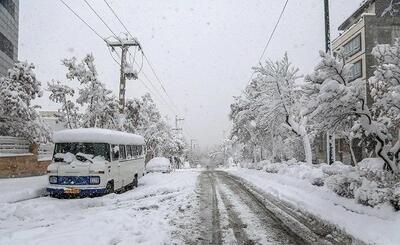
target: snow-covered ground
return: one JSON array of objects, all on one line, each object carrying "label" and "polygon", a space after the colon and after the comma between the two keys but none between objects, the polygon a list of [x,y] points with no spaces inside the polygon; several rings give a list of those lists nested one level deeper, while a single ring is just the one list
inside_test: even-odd
[{"label": "snow-covered ground", "polygon": [[0,244],[93,244],[94,240],[98,244],[165,244],[179,237],[179,229],[185,228],[185,223],[190,222],[189,216],[196,201],[194,193],[197,177],[200,172],[196,170],[187,170],[183,171],[177,171],[170,174],[149,174],[140,179],[138,188],[121,194],[113,194],[96,198],[72,199],[56,199],[48,197],[43,197],[11,203],[21,198],[13,196],[13,192],[22,193],[32,193],[43,188],[46,179],[42,177],[29,178],[10,180],[0,180],[1,191],[0,198]]},{"label": "snow-covered ground", "polygon": [[7,179],[0,179],[0,203],[10,203],[28,199],[38,197],[45,194],[45,188],[48,182],[47,176],[38,176],[34,177],[17,178]]},{"label": "snow-covered ground", "polygon": [[383,244],[387,245],[392,244],[400,244],[400,213],[394,211],[390,206],[382,206],[378,209],[364,206],[360,204],[355,203],[354,199],[349,199],[340,197],[325,187],[321,187],[315,186],[305,179],[297,178],[293,175],[287,174],[273,174],[263,171],[240,168],[233,168],[228,170],[229,173],[242,178],[248,184],[256,189],[274,196],[297,207],[299,211],[304,211],[312,214],[341,228],[346,232],[363,241],[370,244]]}]

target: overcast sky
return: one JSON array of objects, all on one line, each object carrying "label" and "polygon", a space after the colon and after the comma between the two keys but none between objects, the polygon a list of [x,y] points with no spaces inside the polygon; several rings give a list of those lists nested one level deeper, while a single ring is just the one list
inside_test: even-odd
[{"label": "overcast sky", "polygon": [[[255,65],[284,4],[284,0],[149,0],[143,1],[121,0],[108,0],[127,26],[131,33],[139,39],[150,60],[164,84],[165,88],[185,119],[182,125],[188,138],[196,138],[202,147],[220,142],[224,131],[230,129],[230,123],[228,118],[229,108],[234,96],[239,94],[246,85],[251,73],[251,67]],[[101,78],[117,96],[119,79],[118,65],[113,61],[105,44],[89,29],[72,14],[59,0],[20,0],[20,28],[19,59],[33,62],[36,66],[37,77],[44,84],[52,79],[65,80],[65,70],[59,61],[63,58],[76,56],[80,59],[90,52],[95,56],[97,68]],[[299,67],[302,74],[310,72],[318,60],[318,51],[324,49],[323,0],[291,0],[265,57],[271,59],[279,59],[287,51],[292,62]],[[333,0],[331,6],[332,38],[337,36],[337,27],[360,5],[360,0]],[[64,0],[104,37],[113,35],[90,10],[83,1]],[[117,34],[125,31],[102,0],[88,0]],[[148,91],[138,80],[127,82],[127,98],[137,97]],[[168,117],[172,125],[175,113],[156,95],[155,100],[163,114]],[[46,110],[54,110],[59,108],[44,98],[38,102]],[[144,70],[161,93],[161,87],[146,66]]]}]

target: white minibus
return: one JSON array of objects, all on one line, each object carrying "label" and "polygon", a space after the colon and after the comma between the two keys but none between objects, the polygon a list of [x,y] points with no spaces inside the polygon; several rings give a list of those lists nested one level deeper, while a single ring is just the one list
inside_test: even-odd
[{"label": "white minibus", "polygon": [[106,194],[125,189],[129,189],[137,186],[139,178],[143,176],[145,165],[144,160],[146,155],[144,137],[137,135],[123,132],[104,129],[92,128],[82,128],[78,129],[63,130],[54,133],[53,138],[55,145],[52,163],[47,168],[49,183],[47,190],[50,196],[56,197],[65,195],[84,196],[94,196]]}]

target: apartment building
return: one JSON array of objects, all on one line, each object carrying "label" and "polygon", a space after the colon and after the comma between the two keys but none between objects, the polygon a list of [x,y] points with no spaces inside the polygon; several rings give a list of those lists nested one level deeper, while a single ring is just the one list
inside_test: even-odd
[{"label": "apartment building", "polygon": [[[346,62],[354,64],[351,71],[353,80],[360,78],[366,80],[370,78],[374,72],[375,60],[371,53],[373,48],[378,44],[388,44],[393,43],[396,38],[400,38],[400,0],[366,0],[358,9],[339,26],[340,35],[332,43],[332,51],[336,53],[342,50],[346,58]],[[336,139],[336,159],[350,164],[351,160],[348,144],[340,139]],[[354,148],[356,159],[359,161],[366,156],[363,147],[356,147]],[[369,87],[367,82],[366,92],[368,104],[372,103],[372,99],[369,95]]]},{"label": "apartment building", "polygon": [[0,76],[7,74],[7,70],[17,61],[18,57],[18,40],[19,18],[19,0],[0,0]]}]

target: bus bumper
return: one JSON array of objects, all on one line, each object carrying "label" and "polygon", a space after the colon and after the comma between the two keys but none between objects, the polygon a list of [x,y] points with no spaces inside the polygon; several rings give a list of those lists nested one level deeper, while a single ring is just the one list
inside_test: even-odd
[{"label": "bus bumper", "polygon": [[71,197],[75,196],[78,197],[99,196],[107,194],[107,189],[105,188],[75,188],[53,187],[50,187],[46,188],[48,194],[53,197],[71,196]]}]

